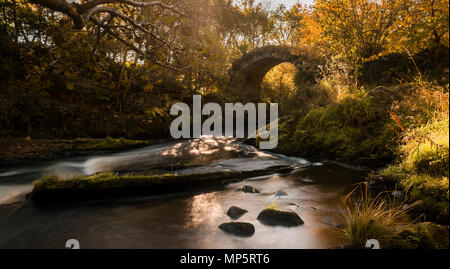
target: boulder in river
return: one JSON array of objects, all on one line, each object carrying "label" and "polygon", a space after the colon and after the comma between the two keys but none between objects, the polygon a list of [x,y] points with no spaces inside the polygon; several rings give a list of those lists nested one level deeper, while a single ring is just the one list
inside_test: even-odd
[{"label": "boulder in river", "polygon": [[262,211],[261,211],[257,218],[262,224],[273,226],[284,226],[288,227],[297,226],[304,224],[303,220],[299,217],[297,213],[289,211],[284,211],[273,209],[266,209]]},{"label": "boulder in river", "polygon": [[241,190],[246,193],[260,193],[260,191],[255,188],[254,188],[251,186],[245,185],[241,187]]},{"label": "boulder in river", "polygon": [[237,219],[241,217],[243,215],[248,212],[247,210],[234,206],[231,206],[227,212],[227,215],[232,219]]},{"label": "boulder in river", "polygon": [[242,222],[231,222],[227,223],[224,223],[220,225],[219,226],[220,229],[228,233],[235,234],[233,235],[248,237],[252,236],[255,232],[255,228],[253,224]]}]

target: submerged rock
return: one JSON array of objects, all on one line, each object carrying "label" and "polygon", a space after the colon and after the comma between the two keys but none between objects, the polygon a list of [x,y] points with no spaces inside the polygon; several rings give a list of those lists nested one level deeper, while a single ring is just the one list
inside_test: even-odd
[{"label": "submerged rock", "polygon": [[252,187],[252,186],[245,185],[241,187],[241,190],[246,193],[260,193],[260,191]]},{"label": "submerged rock", "polygon": [[278,197],[287,196],[287,193],[282,191],[278,191],[273,194],[274,197]]},{"label": "submerged rock", "polygon": [[227,215],[232,219],[237,219],[241,217],[243,215],[248,212],[247,210],[234,206],[231,206],[227,212]]},{"label": "submerged rock", "polygon": [[220,225],[219,226],[220,229],[228,233],[234,234],[235,235],[248,237],[252,236],[255,232],[255,228],[253,224],[242,222],[231,222],[227,223],[224,223]]},{"label": "submerged rock", "polygon": [[289,211],[282,211],[274,209],[266,209],[262,211],[261,211],[257,218],[262,224],[273,226],[277,226],[276,225],[289,227],[294,226],[298,226],[304,224],[303,220],[299,217],[297,213]]}]

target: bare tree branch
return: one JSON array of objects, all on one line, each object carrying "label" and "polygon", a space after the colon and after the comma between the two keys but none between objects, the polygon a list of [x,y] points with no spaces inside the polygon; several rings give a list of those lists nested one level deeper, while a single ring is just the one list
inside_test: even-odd
[{"label": "bare tree branch", "polygon": [[[161,1],[146,1],[116,0],[94,0],[86,2],[82,4],[76,3],[70,3],[64,0],[28,0],[32,3],[38,4],[45,7],[55,11],[61,12],[73,19],[76,29],[82,29],[90,19],[92,15],[102,9],[106,8],[110,9],[109,13],[113,12],[110,10],[115,9],[116,13],[120,13],[119,10],[112,7],[108,7],[104,5],[111,4],[121,4],[128,5],[133,7],[142,8],[156,6],[158,6],[164,9],[184,17],[190,18],[190,17],[173,6],[166,4]],[[126,16],[123,13],[122,16]]]},{"label": "bare tree branch", "polygon": [[[155,56],[160,51],[166,48],[172,52],[170,57],[176,57],[177,53],[182,51],[175,41],[177,38],[165,33],[161,35],[158,30],[164,29],[165,25],[157,22],[145,21],[140,21],[139,13],[135,13],[134,10],[143,8],[156,7],[180,17],[191,18],[182,12],[173,4],[167,4],[160,1],[109,0],[78,1],[78,3],[74,3],[64,0],[30,0],[28,1],[64,14],[71,18],[74,23],[74,29],[83,29],[89,21],[98,27],[96,46],[98,45],[99,39],[107,33],[136,53],[150,59],[155,63],[165,68],[177,71],[181,70],[178,63],[171,60],[166,63],[161,59]],[[150,37],[151,42],[143,46],[144,42],[142,41],[145,36]]]},{"label": "bare tree branch", "polygon": [[161,1],[153,1],[145,2],[147,1],[138,2],[140,1],[122,0],[93,0],[80,5],[79,6],[79,10],[83,13],[86,11],[91,9],[97,6],[105,4],[111,4],[120,3],[128,5],[135,7],[139,7],[141,8],[153,6],[159,6],[164,9],[169,10],[184,17],[190,17],[185,14],[174,7],[166,4]]}]

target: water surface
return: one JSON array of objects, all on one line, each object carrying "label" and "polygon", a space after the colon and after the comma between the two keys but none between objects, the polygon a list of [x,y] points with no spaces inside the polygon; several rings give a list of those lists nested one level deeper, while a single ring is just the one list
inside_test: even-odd
[{"label": "water surface", "polygon": [[[233,139],[203,137],[198,139],[162,144],[120,153],[47,162],[28,167],[19,167],[0,170],[0,248],[64,248],[66,240],[73,238],[79,240],[82,248],[307,248],[331,248],[342,244],[336,225],[340,225],[339,208],[341,195],[364,176],[365,170],[333,162],[312,163],[305,159],[264,152]],[[248,179],[240,182],[195,191],[121,199],[114,199],[58,204],[46,206],[37,206],[24,198],[32,188],[32,181],[39,178],[44,174],[56,174],[67,177],[105,171],[144,173],[165,173],[170,166],[178,167],[170,172],[182,174],[262,169],[274,165],[291,165],[295,170],[289,175],[273,175]],[[274,227],[261,224],[256,218],[260,211],[269,206],[275,206],[279,209],[295,211],[306,223],[298,227]],[[232,221],[225,213],[233,205],[250,211],[237,220],[252,223],[257,231],[252,237],[246,238],[230,235],[217,228],[221,223]],[[250,185],[262,192],[257,194],[244,193],[239,189],[244,185]],[[278,191],[286,192],[287,196],[275,196]]]}]

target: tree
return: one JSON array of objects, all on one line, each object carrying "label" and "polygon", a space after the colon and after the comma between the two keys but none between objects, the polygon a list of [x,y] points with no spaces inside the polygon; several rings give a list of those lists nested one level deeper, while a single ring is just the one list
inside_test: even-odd
[{"label": "tree", "polygon": [[140,30],[144,29],[142,25],[138,24],[132,17],[120,10],[117,6],[120,5],[129,6],[137,8],[141,8],[158,6],[163,9],[172,11],[173,13],[188,17],[184,13],[178,10],[175,6],[166,4],[161,1],[143,1],[121,0],[101,0],[81,1],[81,3],[74,2],[70,2],[63,0],[30,0],[30,2],[38,4],[54,11],[58,11],[63,13],[70,17],[74,22],[75,27],[78,29],[82,29],[90,21],[98,22],[98,18],[95,18],[96,13],[107,13],[114,17],[117,17],[131,24]]},{"label": "tree", "polygon": [[[137,57],[146,58],[150,58],[156,63],[167,68],[178,69],[181,67],[177,65],[177,55],[182,48],[179,44],[179,39],[174,33],[175,31],[179,35],[189,36],[192,35],[191,16],[180,10],[182,9],[189,12],[189,7],[185,1],[178,1],[173,4],[168,4],[162,1],[101,0],[81,1],[71,2],[63,0],[30,0],[29,2],[34,3],[47,8],[53,11],[61,12],[67,16],[73,21],[74,29],[79,30],[83,29],[91,31],[96,28],[98,38],[102,38],[107,34],[112,36],[134,51]],[[164,62],[166,55],[171,55],[169,63]]]},{"label": "tree", "polygon": [[236,2],[223,0],[218,0],[216,4],[216,9],[217,19],[216,17],[217,30],[228,53],[234,58],[238,57],[247,52],[255,48],[270,44],[272,40],[274,28],[274,21],[271,17],[271,13],[268,9],[260,3],[256,4],[255,0],[241,0]]},{"label": "tree", "polygon": [[314,16],[321,28],[322,33],[329,43],[331,49],[334,53],[342,55],[346,60],[352,63],[359,63],[383,52],[388,42],[388,37],[392,28],[398,20],[400,12],[404,7],[404,0],[382,0],[378,1],[364,0],[317,0],[314,9]]},{"label": "tree", "polygon": [[390,42],[389,39],[393,30],[398,24],[401,12],[405,9],[405,0],[381,0],[377,1],[367,0],[317,0],[314,6],[314,19],[319,24],[321,33],[328,44],[329,54],[339,56],[345,61],[354,67],[354,72],[355,82],[358,81],[358,72],[360,65],[364,62],[375,58],[381,55],[387,51],[387,46]]},{"label": "tree", "polygon": [[449,47],[449,0],[409,0],[400,17],[399,23],[392,41],[398,44],[408,47],[412,52],[416,52],[422,49],[431,48],[435,49],[441,46]]}]

